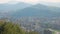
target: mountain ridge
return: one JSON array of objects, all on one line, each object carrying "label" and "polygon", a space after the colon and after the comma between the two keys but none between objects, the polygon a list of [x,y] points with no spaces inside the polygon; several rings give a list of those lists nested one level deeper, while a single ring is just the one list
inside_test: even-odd
[{"label": "mountain ridge", "polygon": [[[56,9],[56,7],[49,8],[49,6],[45,6],[45,5],[37,4],[37,5],[34,5],[30,7],[28,7],[21,10],[17,10],[16,13],[14,15],[12,14],[13,16],[16,15],[16,16],[43,16],[44,17],[44,16],[48,16],[49,17],[49,16],[57,16],[57,15],[60,16],[60,15],[58,14],[60,10],[60,8],[57,7],[57,9]],[[57,12],[57,9],[59,9],[58,12]],[[52,9],[54,9],[53,11]],[[56,11],[55,13],[54,11]],[[56,13],[57,12],[57,13]]]}]

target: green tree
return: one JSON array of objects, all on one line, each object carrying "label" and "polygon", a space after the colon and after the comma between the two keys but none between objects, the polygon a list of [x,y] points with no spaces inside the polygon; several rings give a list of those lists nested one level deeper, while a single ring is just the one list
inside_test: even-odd
[{"label": "green tree", "polygon": [[[13,24],[14,23],[8,22],[7,24],[6,22],[0,22],[0,32],[1,34],[25,34],[25,31],[21,29],[20,26],[16,24]],[[3,26],[3,25],[5,25]],[[5,24],[6,23],[6,24]],[[2,31],[3,30],[3,31]]]},{"label": "green tree", "polygon": [[34,31],[26,32],[20,27],[20,25],[16,24],[15,24],[11,22],[0,21],[0,34],[37,34],[39,33]]}]

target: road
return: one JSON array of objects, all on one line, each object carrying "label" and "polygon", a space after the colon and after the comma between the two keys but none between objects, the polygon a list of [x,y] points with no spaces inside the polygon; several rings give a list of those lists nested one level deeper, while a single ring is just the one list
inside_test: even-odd
[{"label": "road", "polygon": [[48,30],[56,32],[54,33],[56,34],[60,34],[60,32],[50,29]]}]

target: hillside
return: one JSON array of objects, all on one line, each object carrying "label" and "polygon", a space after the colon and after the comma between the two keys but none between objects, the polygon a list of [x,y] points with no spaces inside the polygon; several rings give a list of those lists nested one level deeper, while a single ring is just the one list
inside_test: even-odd
[{"label": "hillside", "polygon": [[18,10],[19,8],[19,10],[22,9],[26,8],[27,7],[31,6],[31,4],[25,3],[23,2],[19,2],[15,4],[4,3],[6,4],[0,4],[0,11],[3,12],[9,11],[7,12],[12,11],[10,12]]},{"label": "hillside", "polygon": [[10,16],[16,16],[14,17],[19,16],[17,17],[24,16],[33,16],[46,17],[60,17],[59,13],[60,14],[59,10],[60,12],[60,8],[56,7],[51,7],[40,4],[38,4],[36,5],[22,9],[23,10],[17,10],[17,11],[10,14]]}]

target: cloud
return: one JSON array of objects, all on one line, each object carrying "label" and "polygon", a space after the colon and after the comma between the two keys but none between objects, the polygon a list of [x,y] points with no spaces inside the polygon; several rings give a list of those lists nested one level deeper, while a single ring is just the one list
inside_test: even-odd
[{"label": "cloud", "polygon": [[52,3],[60,2],[60,0],[39,0],[42,2],[54,2]]},{"label": "cloud", "polygon": [[7,3],[11,1],[23,2],[30,3],[36,3],[40,0],[0,0],[0,3]]},{"label": "cloud", "polygon": [[52,3],[60,2],[60,0],[0,0],[0,3],[6,3],[10,1],[16,1],[21,2],[32,3],[44,2],[54,2]]},{"label": "cloud", "polygon": [[36,3],[40,0],[17,0],[15,1],[21,2],[32,3]]},{"label": "cloud", "polygon": [[53,3],[57,2],[60,2],[60,0],[16,0],[14,1],[26,2],[31,3],[42,2],[55,2]]},{"label": "cloud", "polygon": [[8,1],[12,1],[10,0],[0,0],[0,3],[7,3]]}]

